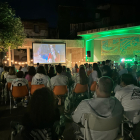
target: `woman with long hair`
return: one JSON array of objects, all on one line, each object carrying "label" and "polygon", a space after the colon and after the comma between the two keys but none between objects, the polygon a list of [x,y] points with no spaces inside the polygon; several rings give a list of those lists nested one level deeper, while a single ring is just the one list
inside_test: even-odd
[{"label": "woman with long hair", "polygon": [[33,77],[36,73],[35,67],[33,66],[32,65],[29,69],[28,73],[25,78],[26,80],[27,78],[28,82],[31,82]]},{"label": "woman with long hair", "polygon": [[15,70],[15,67],[10,67],[8,75],[6,77],[6,81],[10,83],[14,80],[13,79],[17,78]]},{"label": "woman with long hair", "polygon": [[59,120],[60,118],[53,92],[48,88],[42,88],[40,89],[39,89],[34,92],[30,102],[27,108],[27,111],[22,120],[23,130],[16,136],[14,140],[28,139],[38,140],[56,140],[57,138],[53,128],[54,124],[54,122]]},{"label": "woman with long hair", "polygon": [[93,71],[89,76],[89,86],[91,86],[94,81],[98,81],[96,80],[101,77],[101,75],[102,77],[101,72],[99,68],[97,63],[93,63]]}]

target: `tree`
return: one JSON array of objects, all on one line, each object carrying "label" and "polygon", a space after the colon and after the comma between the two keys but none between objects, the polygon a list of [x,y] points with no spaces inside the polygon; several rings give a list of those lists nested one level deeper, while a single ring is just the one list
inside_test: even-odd
[{"label": "tree", "polygon": [[24,32],[24,28],[22,24],[21,19],[18,17],[16,17],[15,12],[8,4],[9,3],[0,3],[0,52],[6,52],[8,49],[10,45],[11,49],[16,49],[19,47],[17,46],[22,46],[24,42],[24,40],[26,36]]}]

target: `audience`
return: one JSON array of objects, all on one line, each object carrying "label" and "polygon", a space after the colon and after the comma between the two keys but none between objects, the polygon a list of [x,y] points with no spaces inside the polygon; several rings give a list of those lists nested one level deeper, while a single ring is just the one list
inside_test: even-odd
[{"label": "audience", "polygon": [[[24,78],[23,77],[24,75],[22,71],[20,71],[16,73],[17,78],[13,80],[11,86],[11,91],[13,87],[16,86],[16,87],[19,86],[25,86],[26,85],[28,89],[28,81]],[[28,102],[27,95],[24,100],[24,107],[27,107]],[[17,108],[17,102],[16,98],[12,98],[14,99],[14,104],[13,108]],[[20,94],[20,93],[19,92],[19,94]]]},{"label": "audience", "polygon": [[102,76],[107,76],[111,78],[112,72],[111,68],[109,67],[111,66],[105,65],[102,69]]},{"label": "audience", "polygon": [[127,70],[130,75],[132,72],[132,71],[130,63],[127,63]]},{"label": "audience", "polygon": [[70,73],[66,71],[66,66],[63,66],[62,69],[62,73],[60,74],[67,76],[69,80],[71,78],[71,74]]},{"label": "audience", "polygon": [[57,75],[51,78],[51,86],[52,90],[55,86],[64,85],[68,85],[68,80],[67,76],[61,74],[62,72],[62,66],[58,65],[56,68]]},{"label": "audience", "polygon": [[56,76],[54,66],[51,66],[49,71],[48,75],[50,78],[50,79],[55,76]]},{"label": "audience", "polygon": [[33,77],[36,73],[36,71],[34,67],[32,65],[29,69],[28,73],[25,78],[26,80],[27,78],[28,82],[32,82],[32,79]]},{"label": "audience", "polygon": [[45,64],[44,69],[45,67],[46,75],[48,75],[49,71],[49,65],[47,64]]},{"label": "audience", "polygon": [[37,70],[37,72],[33,78],[32,79],[31,85],[39,85],[44,84],[45,86],[50,88],[51,86],[50,79],[46,74],[45,70],[43,66],[39,66]]},{"label": "audience", "polygon": [[22,67],[21,65],[19,68],[19,71],[21,71]]},{"label": "audience", "polygon": [[76,63],[73,69],[72,67],[72,71],[73,75],[75,73],[77,73],[78,69],[78,65]]},{"label": "audience", "polygon": [[101,77],[101,72],[99,68],[97,63],[94,63],[93,66],[93,71],[89,76],[89,86],[90,88],[93,82],[99,80],[97,79]]},{"label": "audience", "polygon": [[120,63],[120,68],[119,75],[120,77],[123,73],[124,74],[128,73],[127,69],[125,69],[125,63]]},{"label": "audience", "polygon": [[14,67],[10,67],[9,72],[6,77],[6,81],[7,83],[11,83],[15,78],[17,78],[16,74],[15,69]]},{"label": "audience", "polygon": [[23,68],[20,70],[23,71],[24,75],[26,71],[27,72],[28,72],[27,65],[26,63]]},{"label": "audience", "polygon": [[108,65],[110,68],[110,60],[106,60],[105,65]]},{"label": "audience", "polygon": [[76,87],[77,84],[85,85],[88,84],[88,78],[85,71],[84,65],[81,65],[79,71],[79,73],[74,77],[73,78],[73,79],[75,83],[74,87]]},{"label": "audience", "polygon": [[[81,102],[73,113],[72,116],[74,122],[76,123],[80,123],[83,125],[85,124],[84,115],[86,113],[94,114],[100,117],[101,118],[105,119],[106,118],[114,118],[118,116],[118,115],[122,115],[123,111],[123,108],[121,104],[116,98],[112,97],[111,98],[111,93],[113,86],[113,82],[111,78],[107,77],[101,77],[96,87],[96,95],[97,97],[92,98],[88,100],[84,100]],[[92,136],[91,137],[91,139],[95,139],[109,140],[113,140],[118,136],[119,128],[118,128],[107,131],[94,131],[92,130],[88,131],[88,135]]]},{"label": "audience", "polygon": [[58,139],[53,128],[55,121],[59,121],[60,118],[56,106],[54,95],[52,91],[48,88],[42,88],[35,91],[27,108],[28,108],[22,120],[22,124],[24,128],[22,129],[21,133],[17,134],[14,140],[33,140],[58,140]]},{"label": "audience", "polygon": [[35,68],[37,72],[38,67],[40,66],[38,62],[37,64],[37,68],[36,66]]}]

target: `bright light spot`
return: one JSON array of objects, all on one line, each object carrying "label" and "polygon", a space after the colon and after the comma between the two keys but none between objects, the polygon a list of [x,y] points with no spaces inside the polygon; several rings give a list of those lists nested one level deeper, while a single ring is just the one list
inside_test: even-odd
[{"label": "bright light spot", "polygon": [[17,64],[17,62],[14,63]]},{"label": "bright light spot", "polygon": [[9,60],[9,58],[6,59]]}]

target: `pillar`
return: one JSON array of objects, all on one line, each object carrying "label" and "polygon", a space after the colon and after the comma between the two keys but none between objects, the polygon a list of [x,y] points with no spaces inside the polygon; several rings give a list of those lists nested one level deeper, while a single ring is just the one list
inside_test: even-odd
[{"label": "pillar", "polygon": [[14,64],[14,49],[12,49],[12,64]]},{"label": "pillar", "polygon": [[27,47],[27,63],[29,66],[31,61],[30,54],[30,49],[31,48]]},{"label": "pillar", "polygon": [[9,66],[11,66],[11,51],[9,46],[8,50],[9,62]]}]

